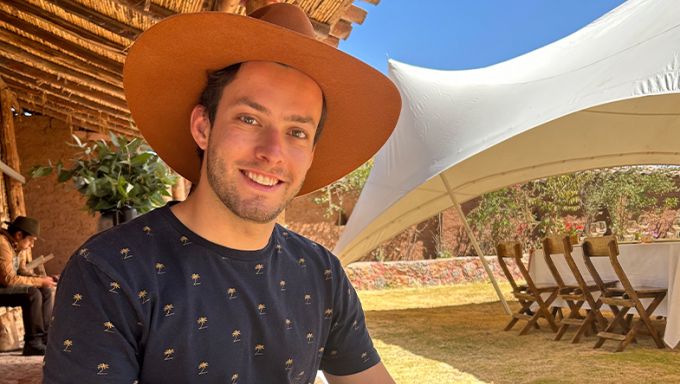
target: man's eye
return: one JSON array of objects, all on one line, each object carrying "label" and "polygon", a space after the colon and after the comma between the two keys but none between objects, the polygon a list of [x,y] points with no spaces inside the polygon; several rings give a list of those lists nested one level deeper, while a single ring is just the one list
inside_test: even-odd
[{"label": "man's eye", "polygon": [[257,124],[257,120],[254,118],[250,116],[240,116],[239,119],[246,124],[253,125]]},{"label": "man's eye", "polygon": [[291,131],[291,136],[301,139],[305,139],[308,137],[307,133],[303,130],[297,129],[295,129]]}]

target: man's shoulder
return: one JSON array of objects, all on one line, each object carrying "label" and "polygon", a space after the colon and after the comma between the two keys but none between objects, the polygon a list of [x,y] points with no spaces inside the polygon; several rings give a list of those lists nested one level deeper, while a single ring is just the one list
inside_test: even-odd
[{"label": "man's shoulder", "polygon": [[277,230],[279,234],[284,240],[283,242],[285,247],[297,254],[303,254],[317,260],[324,261],[324,264],[339,264],[339,261],[335,255],[323,245],[289,229],[279,225],[277,225]]},{"label": "man's shoulder", "polygon": [[74,256],[81,256],[85,259],[92,262],[105,262],[111,258],[120,259],[118,258],[128,259],[132,257],[136,250],[152,248],[156,243],[162,243],[164,236],[161,234],[168,229],[163,221],[161,207],[159,209],[143,214],[130,221],[124,223],[113,227],[94,235],[87,240],[75,251]]}]

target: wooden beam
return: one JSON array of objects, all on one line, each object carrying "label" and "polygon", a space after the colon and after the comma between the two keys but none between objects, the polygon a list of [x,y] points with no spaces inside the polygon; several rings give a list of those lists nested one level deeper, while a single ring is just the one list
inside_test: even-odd
[{"label": "wooden beam", "polygon": [[25,184],[26,180],[24,176],[19,173],[0,160],[0,171],[15,180],[23,184]]},{"label": "wooden beam", "polygon": [[73,0],[58,0],[58,5],[72,14],[87,20],[111,32],[133,41],[144,31],[142,30],[98,12],[83,5]]},{"label": "wooden beam", "polygon": [[58,90],[46,89],[42,83],[42,88],[29,79],[16,77],[7,77],[5,80],[9,86],[13,89],[15,93],[23,93],[37,100],[41,100],[45,98],[51,98],[56,99],[63,104],[72,105],[79,108],[89,109],[97,113],[105,113],[122,121],[130,121],[131,119],[129,112],[123,112],[108,107],[99,103],[84,98],[75,94],[65,95]]},{"label": "wooden beam", "polygon": [[164,18],[174,15],[176,13],[166,8],[161,7],[149,1],[131,0],[111,0],[112,2],[120,5],[124,7],[129,8],[153,20],[154,23],[159,21]]},{"label": "wooden beam", "polygon": [[[12,76],[12,73],[17,73],[25,77],[32,78],[39,85],[45,81],[55,88],[59,89],[68,94],[74,93],[91,100],[106,105],[111,108],[117,109],[121,111],[128,111],[127,106],[124,99],[93,90],[76,82],[66,81],[60,78],[55,74],[45,72],[8,59],[9,60],[0,60],[0,71],[4,72],[6,76]],[[0,58],[2,56],[0,51]]]},{"label": "wooden beam", "polygon": [[86,61],[65,55],[64,53],[55,50],[45,49],[46,46],[35,42],[27,38],[15,34],[5,29],[0,26],[0,42],[4,42],[31,55],[37,55],[42,59],[64,67],[70,68],[83,74],[90,76],[96,74],[96,78],[100,79],[112,85],[122,88],[122,75],[119,73],[105,72],[99,67],[92,65]]},{"label": "wooden beam", "polygon": [[[68,113],[72,112],[65,108],[48,103],[41,108],[40,114],[51,117],[71,125],[72,127],[95,131],[105,132],[109,130],[132,136],[140,136],[139,132],[128,127],[119,125],[111,122],[102,121],[89,116],[84,115],[80,113]],[[31,101],[22,96],[18,96],[19,100],[25,104],[30,104]]]},{"label": "wooden beam", "polygon": [[361,0],[363,1],[370,4],[374,5],[378,5],[380,1],[381,0]]},{"label": "wooden beam", "polygon": [[122,73],[124,59],[124,55],[120,54],[119,59],[115,60],[105,56],[101,56],[98,52],[89,49],[44,30],[33,25],[12,15],[4,13],[0,10],[0,21],[12,27],[20,30],[29,35],[33,35],[37,38],[51,43],[58,47],[60,51],[71,51],[85,60],[101,65]]},{"label": "wooden beam", "polygon": [[91,90],[103,93],[119,99],[124,100],[125,98],[122,88],[122,84],[118,85],[114,85],[105,82],[90,74],[86,75],[75,71],[65,66],[53,63],[45,60],[39,57],[21,50],[10,45],[0,42],[0,56],[20,64],[54,76],[62,82],[75,82]]},{"label": "wooden beam", "polygon": [[367,11],[352,4],[345,12],[341,17],[341,19],[349,21],[353,23],[360,24],[364,22],[367,15]]},{"label": "wooden beam", "polygon": [[336,23],[332,26],[330,34],[340,39],[346,40],[350,34],[352,30],[352,26],[351,22],[341,19]]},{"label": "wooden beam", "polygon": [[[61,29],[72,33],[84,40],[88,40],[112,50],[122,51],[133,42],[125,44],[112,40],[63,19],[60,15],[49,12],[44,8],[31,4],[26,0],[3,0],[11,5],[14,9],[25,13],[30,14],[57,29]],[[58,7],[55,3],[53,6]],[[64,12],[68,13],[65,9]]]},{"label": "wooden beam", "polygon": [[[11,25],[40,37],[45,40],[50,41],[60,40],[68,45],[72,49],[80,51],[86,50],[96,55],[114,62],[123,63],[126,56],[120,50],[111,48],[83,39],[78,35],[71,32],[50,24],[50,27],[68,37],[62,37],[54,33],[50,30],[45,29],[49,23],[43,21],[34,25],[32,21],[26,20],[25,13],[20,13],[25,17],[22,18],[15,15],[14,9],[0,2],[0,20],[4,21]],[[106,52],[103,56],[101,51]]]},{"label": "wooden beam", "polygon": [[[0,107],[1,111],[0,115],[2,130],[0,134],[0,160],[10,168],[20,174],[21,166],[16,141],[13,114],[11,110],[11,92],[7,87],[0,89]],[[5,184],[7,188],[9,214],[11,218],[16,218],[17,216],[26,215],[25,204],[22,183],[16,179],[5,175]]]},{"label": "wooden beam", "polygon": [[338,47],[339,43],[339,39],[337,37],[330,35],[324,39],[321,39],[321,41],[329,45],[334,47]]},{"label": "wooden beam", "polygon": [[331,31],[331,26],[328,24],[320,22],[314,19],[310,19],[312,25],[317,39],[322,40],[327,37],[328,37]]}]

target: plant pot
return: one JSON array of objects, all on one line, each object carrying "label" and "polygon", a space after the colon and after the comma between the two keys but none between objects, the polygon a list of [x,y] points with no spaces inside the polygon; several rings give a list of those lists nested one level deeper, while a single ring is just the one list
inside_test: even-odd
[{"label": "plant pot", "polygon": [[121,224],[134,218],[138,215],[137,210],[132,207],[126,206],[119,209],[114,209],[100,212],[101,215],[99,219],[98,226],[98,231],[102,231],[110,228],[117,225]]}]

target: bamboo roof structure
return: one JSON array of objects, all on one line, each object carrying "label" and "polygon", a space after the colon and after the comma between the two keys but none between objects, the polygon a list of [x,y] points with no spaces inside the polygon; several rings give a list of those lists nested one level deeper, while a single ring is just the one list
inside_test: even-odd
[{"label": "bamboo roof structure", "polygon": [[[221,11],[242,14],[274,1],[268,0],[0,0],[0,77],[15,96],[15,107],[49,116],[66,122],[75,130],[103,133],[109,130],[128,135],[139,136],[125,101],[122,85],[122,70],[127,51],[139,34],[164,18],[175,14],[205,11]],[[299,5],[310,17],[318,39],[332,46],[338,46],[340,40],[349,38],[353,24],[362,24],[367,14],[366,10],[355,5],[353,0],[284,0]],[[380,0],[362,0],[367,4],[376,5]]]}]

